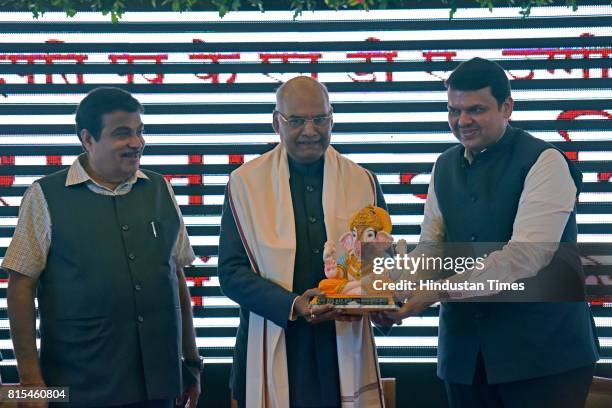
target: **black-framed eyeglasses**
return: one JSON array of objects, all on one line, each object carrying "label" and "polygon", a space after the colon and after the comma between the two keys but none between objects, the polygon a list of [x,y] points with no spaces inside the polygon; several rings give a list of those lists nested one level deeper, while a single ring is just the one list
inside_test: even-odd
[{"label": "black-framed eyeglasses", "polygon": [[278,110],[273,111],[278,113],[279,117],[290,127],[295,129],[302,128],[308,122],[312,122],[314,126],[320,126],[318,127],[326,126],[330,124],[333,116],[331,110],[327,115],[323,116],[317,116],[310,119],[302,117],[292,117],[288,118]]}]

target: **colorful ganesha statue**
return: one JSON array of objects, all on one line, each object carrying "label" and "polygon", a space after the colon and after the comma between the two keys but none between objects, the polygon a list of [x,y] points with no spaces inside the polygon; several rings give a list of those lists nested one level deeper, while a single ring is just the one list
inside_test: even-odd
[{"label": "colorful ganesha statue", "polygon": [[381,208],[370,205],[360,210],[352,216],[349,222],[349,230],[340,237],[339,242],[346,252],[336,261],[336,247],[333,241],[326,241],[323,253],[325,275],[327,279],[323,279],[318,286],[327,296],[336,295],[360,295],[364,294],[361,281],[363,272],[366,268],[362,268],[361,259],[362,252],[361,243],[380,243],[376,247],[385,251],[391,244],[394,238],[390,235],[392,227],[391,219],[387,211]]}]

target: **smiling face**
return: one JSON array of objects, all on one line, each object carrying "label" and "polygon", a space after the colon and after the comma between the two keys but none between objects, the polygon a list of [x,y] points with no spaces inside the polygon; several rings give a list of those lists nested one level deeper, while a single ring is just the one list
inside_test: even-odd
[{"label": "smiling face", "polygon": [[504,133],[513,109],[513,100],[509,96],[500,106],[491,92],[491,88],[488,86],[481,89],[468,91],[448,89],[448,120],[450,128],[455,136],[468,151],[478,152],[497,141]]},{"label": "smiling face", "polygon": [[[330,143],[331,131],[333,124],[332,120],[323,121],[314,119],[331,116],[331,109],[327,95],[321,84],[308,77],[299,77],[287,82],[279,91],[276,109],[273,116],[273,128],[280,136],[281,141],[284,145],[289,156],[299,163],[308,164],[315,162],[323,156]],[[291,126],[291,119],[307,119],[303,125],[297,127]],[[325,122],[317,124],[313,123],[312,119],[318,122]]]},{"label": "smiling face", "polygon": [[88,168],[94,173],[89,175],[99,182],[109,185],[118,185],[133,176],[139,168],[140,160],[145,144],[143,136],[143,126],[139,112],[128,112],[119,110],[102,115],[102,128],[99,139],[96,141],[92,134],[86,129],[82,130],[81,137],[84,146],[87,152]]}]

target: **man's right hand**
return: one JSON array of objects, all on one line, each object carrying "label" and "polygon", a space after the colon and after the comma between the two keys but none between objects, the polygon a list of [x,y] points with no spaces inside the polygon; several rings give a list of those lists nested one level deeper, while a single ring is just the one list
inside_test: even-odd
[{"label": "man's right hand", "polygon": [[310,304],[310,300],[315,296],[323,296],[324,292],[317,288],[312,288],[307,290],[300,296],[296,300],[294,304],[294,310],[296,315],[302,317],[311,324],[315,324],[330,320],[347,321],[356,321],[361,319],[361,316],[357,315],[348,315],[339,310],[335,309],[333,305],[329,304],[323,305],[314,305]]},{"label": "man's right hand", "polygon": [[[20,408],[47,408],[49,403],[45,400],[39,400],[41,401],[23,402],[18,402],[17,407]],[[30,387],[45,388],[46,386],[45,382],[42,380],[38,381],[30,382],[20,382],[19,387]]]}]

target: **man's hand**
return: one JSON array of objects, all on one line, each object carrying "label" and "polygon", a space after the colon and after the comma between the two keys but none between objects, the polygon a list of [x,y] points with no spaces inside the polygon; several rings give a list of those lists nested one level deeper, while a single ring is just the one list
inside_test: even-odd
[{"label": "man's hand", "polygon": [[[18,402],[17,405],[18,408],[47,408],[49,403],[45,400],[38,400],[40,401],[24,402]],[[45,388],[46,386],[45,382],[41,379],[40,381],[36,381],[31,383],[20,382],[19,387],[38,387]]]},{"label": "man's hand", "polygon": [[17,405],[18,408],[48,408],[48,402],[46,401],[37,401],[35,402],[18,402]]},{"label": "man's hand", "polygon": [[196,380],[194,384],[187,386],[184,390],[182,395],[176,399],[176,407],[196,408],[201,393],[200,374],[200,370],[196,368],[188,367],[188,369],[193,375]]},{"label": "man's hand", "polygon": [[437,302],[444,297],[448,297],[439,292],[425,291],[416,293],[406,301],[398,311],[388,312],[381,312],[387,320],[392,320],[396,324],[401,324],[402,320],[407,317],[419,315],[431,305]]},{"label": "man's hand", "polygon": [[351,315],[344,313],[340,310],[335,309],[333,305],[329,304],[323,305],[314,305],[310,304],[310,300],[315,296],[323,296],[324,294],[319,288],[312,288],[307,290],[300,296],[296,300],[294,304],[294,308],[296,316],[302,316],[307,321],[312,324],[317,324],[322,322],[331,320],[346,321],[356,321],[361,319],[361,315]]},{"label": "man's hand", "polygon": [[[8,314],[14,351],[17,362],[17,367],[19,375],[20,385],[26,387],[46,387],[45,382],[41,372],[36,344],[36,315],[34,299],[38,280],[9,269],[9,279],[7,293]],[[47,402],[19,403],[19,407],[45,408],[48,406]]]},{"label": "man's hand", "polygon": [[393,326],[396,322],[396,320],[389,317],[384,314],[386,313],[380,312],[371,312],[370,315],[370,320],[377,326],[383,327],[387,328]]}]

